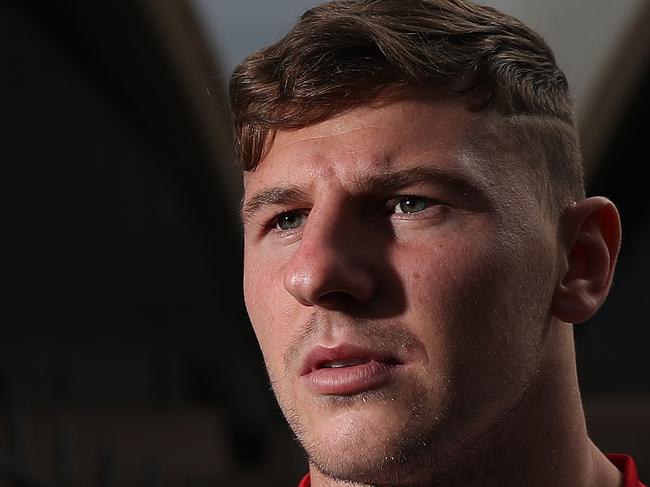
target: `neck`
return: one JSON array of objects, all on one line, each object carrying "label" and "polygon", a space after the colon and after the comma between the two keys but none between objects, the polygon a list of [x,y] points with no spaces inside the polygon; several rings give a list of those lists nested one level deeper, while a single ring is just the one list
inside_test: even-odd
[{"label": "neck", "polygon": [[[459,469],[445,480],[429,481],[408,485],[412,487],[516,487],[524,485],[531,487],[619,487],[622,483],[621,474],[593,444],[588,437],[577,380],[571,326],[563,323],[557,323],[547,343],[549,352],[541,366],[539,375],[500,432],[476,449],[469,449],[468,454],[458,461]],[[327,478],[312,466],[311,473],[313,487],[361,486]]]}]

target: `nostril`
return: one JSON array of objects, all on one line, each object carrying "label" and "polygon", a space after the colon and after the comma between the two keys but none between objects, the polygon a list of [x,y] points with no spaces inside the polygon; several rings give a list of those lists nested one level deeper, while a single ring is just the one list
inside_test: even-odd
[{"label": "nostril", "polygon": [[319,296],[315,304],[323,308],[340,309],[348,309],[361,303],[354,296],[343,291],[330,291]]},{"label": "nostril", "polygon": [[285,286],[287,290],[297,301],[306,306],[318,306],[332,308],[348,307],[364,303],[370,299],[374,288],[371,273],[361,268],[333,263],[328,266],[314,266],[310,268],[304,267],[289,273],[285,276]]}]

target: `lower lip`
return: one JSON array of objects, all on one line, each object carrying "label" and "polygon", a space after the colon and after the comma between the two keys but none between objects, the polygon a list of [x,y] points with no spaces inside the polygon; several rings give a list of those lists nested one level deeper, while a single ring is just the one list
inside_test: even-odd
[{"label": "lower lip", "polygon": [[302,380],[307,388],[318,395],[351,395],[376,389],[388,383],[396,372],[398,366],[372,360],[366,363],[352,366],[336,368],[323,368],[315,370],[302,376]]}]

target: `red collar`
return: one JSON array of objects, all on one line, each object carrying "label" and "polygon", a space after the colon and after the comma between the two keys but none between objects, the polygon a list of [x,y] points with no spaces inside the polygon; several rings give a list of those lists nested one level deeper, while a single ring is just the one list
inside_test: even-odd
[{"label": "red collar", "polygon": [[645,485],[641,483],[638,477],[636,466],[634,461],[630,456],[621,454],[606,454],[607,458],[623,473],[624,480],[623,483],[623,487],[645,487]]}]

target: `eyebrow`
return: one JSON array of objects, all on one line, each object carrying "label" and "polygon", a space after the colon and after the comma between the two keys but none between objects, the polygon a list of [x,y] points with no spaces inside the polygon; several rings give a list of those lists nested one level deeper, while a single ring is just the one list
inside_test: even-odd
[{"label": "eyebrow", "polygon": [[305,200],[307,196],[305,192],[298,186],[293,185],[285,186],[275,187],[260,191],[246,201],[244,197],[241,202],[240,211],[242,222],[247,223],[256,212],[261,208],[267,206],[277,206],[300,200]]},{"label": "eyebrow", "polygon": [[376,175],[358,182],[358,186],[364,189],[362,190],[370,193],[380,190],[395,190],[410,186],[424,183],[435,184],[449,188],[453,192],[462,195],[483,195],[484,193],[478,185],[470,181],[469,178],[460,172],[428,166],[416,166],[416,167],[403,170]]},{"label": "eyebrow", "polygon": [[[417,166],[413,168],[360,178],[354,184],[360,192],[370,194],[382,191],[387,192],[398,190],[402,188],[423,183],[438,184],[447,188],[464,199],[486,201],[487,199],[485,191],[462,174],[457,172],[428,166]],[[247,200],[243,199],[241,206],[241,216],[244,223],[248,222],[259,209],[266,206],[279,206],[298,201],[306,201],[308,197],[306,192],[301,187],[294,185],[268,188],[260,191]]]}]

